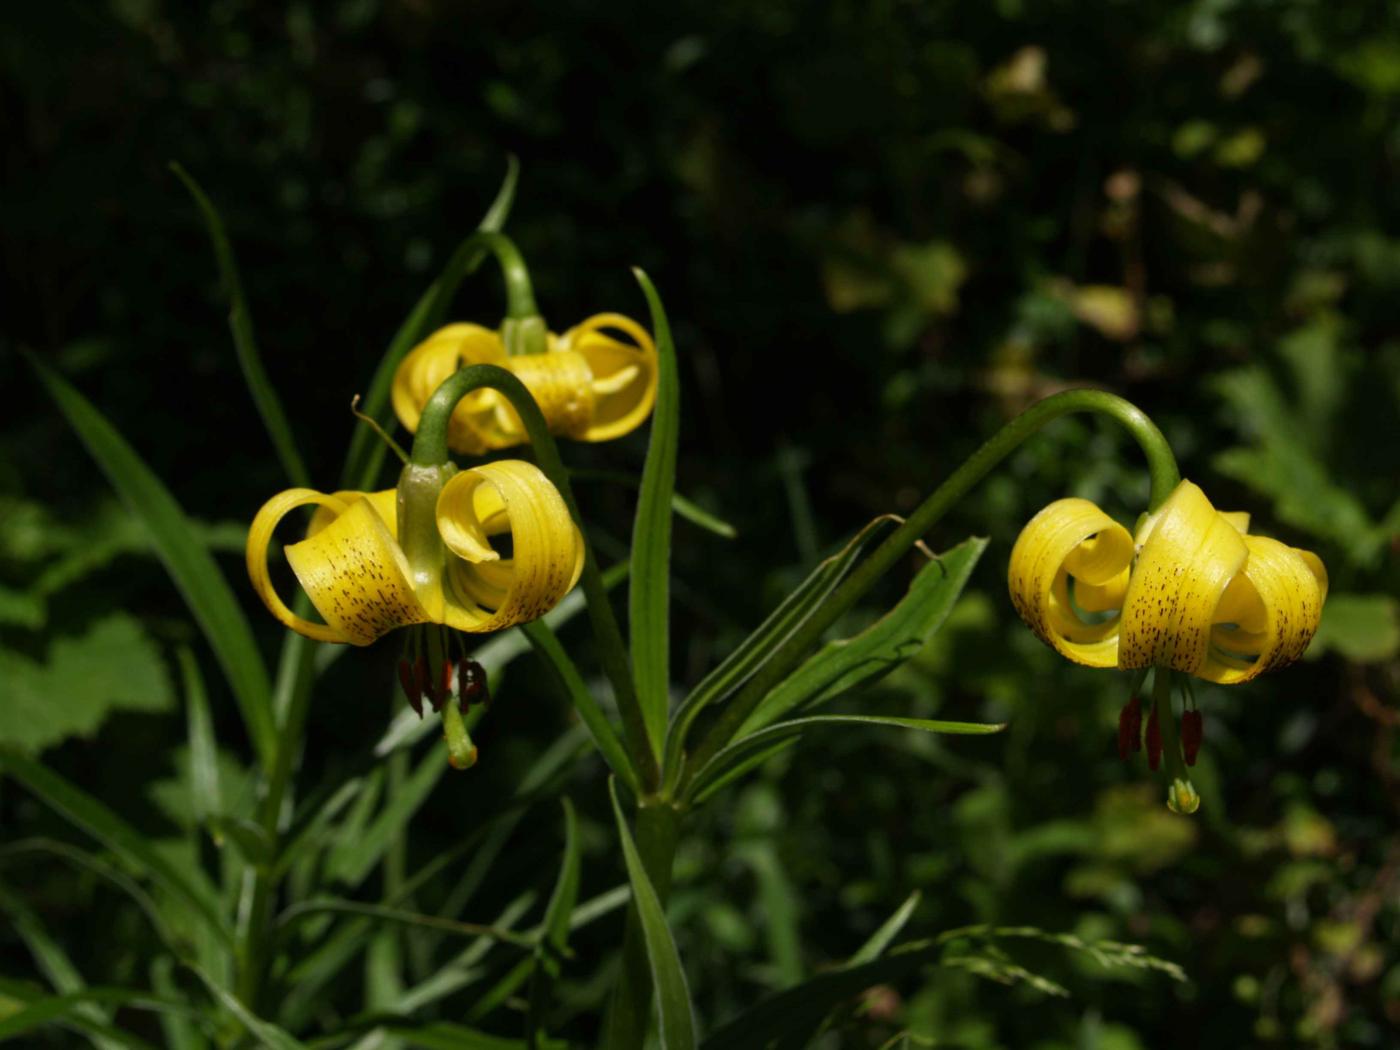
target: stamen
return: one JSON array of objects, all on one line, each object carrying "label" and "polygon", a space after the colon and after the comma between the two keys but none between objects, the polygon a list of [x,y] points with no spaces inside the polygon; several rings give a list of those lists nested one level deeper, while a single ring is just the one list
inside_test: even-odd
[{"label": "stamen", "polygon": [[640,368],[635,365],[629,365],[607,377],[594,379],[590,385],[593,392],[598,395],[608,395],[616,393],[629,385],[636,379],[640,372]]},{"label": "stamen", "polygon": [[351,406],[352,413],[357,419],[371,427],[380,438],[395,454],[403,464],[407,465],[408,457],[404,451],[380,425],[376,420],[359,410],[360,395],[356,394],[352,399]]},{"label": "stamen", "polygon": [[1201,712],[1197,710],[1188,710],[1183,712],[1181,724],[1181,741],[1184,760],[1188,766],[1195,766],[1198,754],[1203,738],[1203,722]]},{"label": "stamen", "polygon": [[423,716],[422,694],[417,685],[412,664],[405,658],[399,661],[398,672],[401,687],[409,703],[421,720]]},{"label": "stamen", "polygon": [[1118,732],[1118,753],[1121,760],[1127,760],[1131,752],[1141,751],[1142,746],[1141,732],[1142,726],[1141,699],[1134,695],[1120,713]]},{"label": "stamen", "polygon": [[1156,771],[1160,765],[1163,751],[1163,747],[1159,715],[1160,704],[1154,704],[1147,726],[1146,741],[1148,763],[1151,770]]},{"label": "stamen", "polygon": [[463,709],[469,709],[471,703],[480,702],[489,706],[491,700],[487,680],[487,674],[482,665],[475,661],[465,657],[458,664],[459,688]]}]

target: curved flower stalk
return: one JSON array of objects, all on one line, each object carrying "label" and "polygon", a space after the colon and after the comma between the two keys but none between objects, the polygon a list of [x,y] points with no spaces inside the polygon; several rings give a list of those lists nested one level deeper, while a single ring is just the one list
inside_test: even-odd
[{"label": "curved flower stalk", "polygon": [[[603,313],[591,317],[560,335],[546,333],[545,353],[510,353],[504,336],[479,325],[458,322],[440,329],[408,354],[396,372],[391,399],[398,419],[411,432],[416,432],[424,405],[440,383],[464,364],[494,364],[509,370],[523,382],[538,404],[552,433],[581,441],[598,442],[622,437],[646,421],[655,403],[658,380],[657,350],[645,327],[621,314]],[[524,425],[510,403],[495,390],[483,389],[464,397],[451,419],[448,438],[451,449],[472,456],[518,445],[528,440]]]},{"label": "curved flower stalk", "polygon": [[[1299,659],[1317,629],[1328,586],[1326,569],[1316,555],[1249,532],[1248,514],[1218,512],[1198,486],[1183,480],[1159,508],[1142,519],[1134,536],[1086,499],[1061,499],[1044,508],[1023,529],[1013,549],[1008,574],[1011,597],[1019,615],[1041,639],[1070,660],[1089,666],[1139,670],[1138,687],[1147,669],[1154,669],[1154,696],[1145,731],[1149,764],[1156,770],[1164,753],[1174,778],[1170,802],[1187,813],[1200,804],[1179,763],[1194,764],[1204,726],[1185,682],[1180,739],[1170,707],[1173,672],[1225,685],[1241,682]],[[1120,754],[1142,748],[1142,701],[1134,695],[1120,717]]]}]

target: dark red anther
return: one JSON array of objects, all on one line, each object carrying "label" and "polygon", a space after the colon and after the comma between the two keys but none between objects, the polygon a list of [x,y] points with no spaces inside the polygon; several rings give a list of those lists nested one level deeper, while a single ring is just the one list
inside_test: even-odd
[{"label": "dark red anther", "polygon": [[1203,738],[1203,722],[1201,712],[1197,710],[1183,711],[1181,727],[1181,740],[1184,760],[1188,766],[1194,766]]},{"label": "dark red anther", "polygon": [[421,691],[419,690],[412,666],[407,659],[400,659],[398,667],[398,673],[401,687],[408,701],[420,718],[423,716]]},{"label": "dark red anther", "polygon": [[1121,760],[1126,760],[1130,752],[1141,750],[1141,738],[1142,716],[1140,699],[1135,696],[1125,705],[1120,713],[1118,732],[1118,753]]},{"label": "dark red anther", "polygon": [[1158,705],[1154,705],[1148,721],[1146,737],[1147,755],[1149,768],[1155,772],[1159,767],[1163,750],[1159,716]]},{"label": "dark red anther", "polygon": [[458,663],[459,683],[459,691],[464,712],[473,701],[489,704],[490,700],[486,670],[477,662],[468,658],[464,658]]},{"label": "dark red anther", "polygon": [[415,680],[419,694],[424,697],[431,697],[429,669],[426,656],[420,654],[415,663]]},{"label": "dark red anther", "polygon": [[445,660],[442,665],[439,684],[432,697],[432,703],[435,711],[441,711],[442,706],[451,695],[453,667],[450,660]]}]

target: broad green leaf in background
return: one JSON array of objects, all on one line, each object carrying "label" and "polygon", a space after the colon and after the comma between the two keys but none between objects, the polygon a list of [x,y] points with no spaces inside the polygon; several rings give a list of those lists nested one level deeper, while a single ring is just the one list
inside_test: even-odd
[{"label": "broad green leaf in background", "polygon": [[0,770],[14,777],[70,821],[99,840],[134,870],[149,878],[190,906],[221,939],[227,941],[231,935],[210,886],[189,881],[156,847],[149,839],[99,801],[12,746],[0,746]]},{"label": "broad green leaf in background", "polygon": [[897,519],[883,515],[868,523],[837,553],[822,562],[760,625],[693,689],[679,707],[668,734],[666,749],[666,768],[669,775],[678,775],[681,765],[680,758],[688,730],[704,708],[726,697],[748,680],[812,613],[840,582],[870,544]]},{"label": "broad green leaf in background", "polygon": [[1391,595],[1334,593],[1329,594],[1323,608],[1321,623],[1309,651],[1315,655],[1332,649],[1350,660],[1360,663],[1383,662],[1394,658],[1400,651],[1400,603]]},{"label": "broad green leaf in background", "polygon": [[[409,351],[443,323],[452,297],[463,279],[475,271],[487,255],[487,251],[471,243],[470,235],[456,250],[439,277],[426,291],[397,331],[373,375],[360,406],[362,412],[379,422],[387,431],[395,425],[393,414],[388,409],[393,377],[401,360]],[[359,424],[353,432],[342,476],[342,488],[360,491],[372,488],[385,453],[385,446],[368,427]],[[513,204],[519,171],[518,160],[512,154],[507,161],[507,171],[495,199],[474,232],[499,232],[503,227]]]},{"label": "broad green leaf in background", "polygon": [[273,722],[269,679],[248,623],[210,552],[200,542],[185,514],[165,487],[111,425],[80,393],[40,360],[31,358],[39,377],[129,509],[148,527],[161,559],[204,632],[237,699],[249,736],[264,768],[272,768],[277,733]]},{"label": "broad green leaf in background", "polygon": [[1373,566],[1400,521],[1400,500],[1396,500],[1381,523],[1375,522],[1355,494],[1334,481],[1320,454],[1324,451],[1309,444],[1305,429],[1298,425],[1299,411],[1289,403],[1266,368],[1254,365],[1217,376],[1212,385],[1230,408],[1232,416],[1254,444],[1227,449],[1217,454],[1211,462],[1216,469],[1272,500],[1278,520],[1335,544],[1356,566]]},{"label": "broad green leaf in background", "polygon": [[810,708],[883,676],[918,652],[942,626],[987,544],[984,538],[971,538],[925,565],[911,582],[908,592],[890,612],[854,638],[829,642],[768,695],[740,729],[739,738],[795,710]]},{"label": "broad green leaf in background", "polygon": [[179,163],[172,163],[169,168],[181,181],[194,199],[203,217],[215,254],[230,308],[229,323],[237,357],[252,398],[289,480],[296,486],[308,487],[310,480],[279,398],[264,369],[257,344],[251,314],[245,298],[234,252],[227,236],[222,218],[197,181]]},{"label": "broad green leaf in background", "polygon": [[695,1022],[686,979],[675,944],[667,924],[665,914],[634,843],[617,794],[615,781],[609,780],[612,803],[628,876],[640,921],[658,1009],[661,1050],[693,1050],[696,1044]]},{"label": "broad green leaf in background", "polygon": [[0,648],[0,740],[34,753],[73,736],[93,736],[108,716],[119,710],[162,712],[173,706],[173,694],[164,660],[133,617],[115,612],[91,625],[81,636],[55,638],[43,663],[35,662],[11,650]]},{"label": "broad green leaf in background", "polygon": [[679,434],[680,395],[675,350],[667,315],[655,287],[643,270],[633,270],[649,304],[654,339],[658,353],[658,385],[633,531],[629,601],[630,647],[638,697],[652,747],[659,752],[664,745],[669,709],[669,588],[672,512]]},{"label": "broad green leaf in background", "polygon": [[999,732],[1005,728],[1005,723],[974,723],[881,716],[849,715],[820,715],[780,722],[755,731],[722,749],[697,773],[687,789],[687,798],[698,805],[721,787],[769,757],[786,745],[793,743],[809,729],[816,727],[847,725],[852,726],[869,725],[908,729],[931,733],[959,735],[987,735]]}]

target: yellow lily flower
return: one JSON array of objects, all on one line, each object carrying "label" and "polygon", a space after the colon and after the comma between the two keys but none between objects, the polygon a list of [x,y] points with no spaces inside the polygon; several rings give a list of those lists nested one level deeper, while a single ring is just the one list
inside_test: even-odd
[{"label": "yellow lily flower", "polygon": [[[560,494],[535,465],[520,461],[499,461],[456,473],[442,486],[436,505],[436,527],[444,549],[443,563],[426,569],[411,565],[399,541],[396,491],[323,493],[301,488],[284,491],[268,500],[253,519],[246,548],[248,575],[259,596],[278,621],[312,639],[365,646],[397,627],[431,623],[470,633],[494,631],[538,618],[560,601],[576,583],[583,566],[583,541]],[[269,575],[267,552],[276,526],[290,511],[310,504],[318,507],[304,539],[285,548],[288,563],[325,623],[319,625],[296,615],[277,594]],[[505,557],[494,548],[508,536],[512,552]]]},{"label": "yellow lily flower", "polygon": [[[591,317],[561,335],[546,334],[546,353],[508,354],[501,333],[475,324],[461,323],[443,327],[407,354],[397,370],[392,388],[392,403],[398,419],[411,432],[416,432],[423,407],[441,382],[463,365],[494,364],[512,371],[529,389],[554,434],[594,443],[623,436],[643,423],[653,410],[658,380],[656,345],[643,326],[620,314],[606,313]],[[494,390],[483,389],[463,397],[452,416],[448,432],[448,445],[460,454],[477,455],[526,442],[524,426],[508,401]],[[632,341],[626,342],[609,333],[622,334]]]},{"label": "yellow lily flower", "polygon": [[[1194,763],[1202,732],[1201,715],[1188,691],[1184,703],[1179,744],[1170,709],[1172,671],[1222,684],[1240,683],[1300,658],[1317,629],[1329,584],[1325,568],[1317,555],[1250,532],[1248,514],[1218,512],[1197,485],[1183,480],[1157,511],[1143,518],[1134,536],[1087,499],[1061,499],[1044,508],[1024,528],[1013,547],[1008,574],[1010,596],[1019,615],[1041,639],[1070,660],[1096,668],[1155,669],[1154,702],[1146,728],[1149,765],[1156,769],[1164,750],[1172,772],[1180,772],[1170,795],[1173,808],[1190,813],[1199,803],[1177,762]],[[1142,707],[1134,695],[1120,718],[1119,753],[1141,749]]]}]

